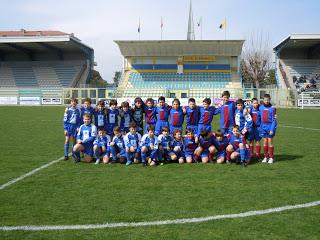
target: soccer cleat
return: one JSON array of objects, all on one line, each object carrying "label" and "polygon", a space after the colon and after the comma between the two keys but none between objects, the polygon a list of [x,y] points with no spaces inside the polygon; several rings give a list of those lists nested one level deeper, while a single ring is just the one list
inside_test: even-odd
[{"label": "soccer cleat", "polygon": [[242,167],[247,167],[247,162],[246,161],[242,161],[241,164]]},{"label": "soccer cleat", "polygon": [[275,161],[274,160],[273,158],[269,158],[268,163],[271,164]]},{"label": "soccer cleat", "polygon": [[126,166],[128,166],[132,164],[134,162],[130,161],[127,161],[126,164]]},{"label": "soccer cleat", "polygon": [[226,164],[230,164],[232,163],[228,160],[226,160]]},{"label": "soccer cleat", "polygon": [[69,160],[69,157],[68,156],[64,156],[64,160]]},{"label": "soccer cleat", "polygon": [[262,161],[262,163],[267,163],[268,162],[268,158],[266,156]]},{"label": "soccer cleat", "polygon": [[100,159],[97,159],[95,163],[95,165],[98,165],[100,163]]},{"label": "soccer cleat", "polygon": [[144,168],[145,167],[147,166],[146,162],[141,162],[141,164]]}]

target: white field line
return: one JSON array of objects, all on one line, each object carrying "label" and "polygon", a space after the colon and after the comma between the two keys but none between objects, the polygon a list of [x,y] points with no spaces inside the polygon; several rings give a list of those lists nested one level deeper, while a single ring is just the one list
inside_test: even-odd
[{"label": "white field line", "polygon": [[19,181],[23,180],[23,179],[32,175],[38,172],[39,171],[49,167],[50,166],[64,159],[64,157],[62,157],[58,159],[50,162],[46,164],[41,166],[38,168],[34,169],[31,171],[16,178],[0,186],[0,190],[2,190],[7,187]]},{"label": "white field line", "polygon": [[59,225],[27,226],[0,226],[0,231],[38,231],[61,230],[72,230],[95,229],[115,228],[124,227],[132,227],[153,226],[166,225],[177,224],[198,223],[216,220],[225,219],[243,218],[246,217],[261,215],[279,212],[295,209],[306,208],[312,207],[320,205],[320,201],[309,202],[309,203],[294,205],[289,205],[275,208],[271,208],[263,210],[259,210],[251,211],[240,213],[235,214],[219,215],[197,218],[190,218],[170,220],[166,220],[138,222],[127,222],[111,223],[99,224],[77,225]]},{"label": "white field line", "polygon": [[279,125],[280,127],[291,128],[300,129],[311,130],[316,131],[320,131],[320,129],[318,128],[308,128],[296,126],[283,125]]}]

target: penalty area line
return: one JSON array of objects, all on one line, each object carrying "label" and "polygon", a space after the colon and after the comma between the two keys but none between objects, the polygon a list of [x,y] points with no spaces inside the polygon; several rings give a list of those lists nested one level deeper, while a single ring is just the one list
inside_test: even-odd
[{"label": "penalty area line", "polygon": [[283,125],[279,125],[280,127],[291,128],[300,129],[311,130],[316,131],[320,131],[320,129],[316,128],[310,128],[295,126]]},{"label": "penalty area line", "polygon": [[77,225],[52,225],[34,226],[30,225],[22,226],[0,226],[0,231],[38,231],[61,230],[73,230],[96,229],[114,228],[125,227],[132,227],[153,226],[168,225],[175,224],[179,224],[198,223],[211,221],[225,219],[231,219],[262,215],[273,213],[281,212],[289,210],[313,207],[320,205],[320,201],[316,201],[307,203],[294,205],[288,205],[280,207],[272,208],[261,210],[256,210],[239,213],[235,214],[217,215],[205,217],[195,218],[189,218],[170,220],[149,221],[139,222],[127,222],[111,223],[99,224]]},{"label": "penalty area line", "polygon": [[25,178],[30,176],[33,175],[39,171],[40,171],[51,166],[51,165],[55,164],[64,159],[64,156],[60,158],[52,161],[37,168],[32,170],[32,171],[26,173],[0,186],[0,190],[2,190],[6,188],[7,187],[11,186],[11,185],[24,179]]}]

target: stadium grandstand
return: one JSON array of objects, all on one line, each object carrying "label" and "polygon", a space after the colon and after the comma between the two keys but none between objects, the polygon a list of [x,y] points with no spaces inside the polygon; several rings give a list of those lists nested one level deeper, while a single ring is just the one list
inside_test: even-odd
[{"label": "stadium grandstand", "polygon": [[94,61],[94,50],[90,47],[86,45],[73,35],[58,31],[27,31],[22,29],[19,31],[0,31],[0,88],[2,95],[8,95],[7,93],[15,93],[18,95],[43,96],[51,91],[53,95],[61,95],[62,88],[72,88],[87,84],[91,77]]},{"label": "stadium grandstand", "polygon": [[308,93],[319,92],[320,84],[320,34],[292,34],[275,47],[274,50],[276,57],[276,75],[279,86],[286,89],[292,89],[296,95],[303,92]]}]

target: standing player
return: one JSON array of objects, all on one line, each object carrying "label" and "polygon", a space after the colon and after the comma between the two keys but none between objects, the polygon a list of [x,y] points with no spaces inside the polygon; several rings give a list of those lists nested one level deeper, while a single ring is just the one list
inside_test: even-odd
[{"label": "standing player", "polygon": [[265,94],[263,99],[263,103],[259,108],[260,116],[261,120],[260,135],[263,139],[264,149],[264,158],[262,162],[265,163],[269,162],[268,163],[272,164],[274,161],[274,151],[273,138],[275,135],[277,127],[277,121],[276,108],[272,106],[270,102],[271,98],[269,94]]},{"label": "standing player", "polygon": [[80,154],[78,153],[83,152],[84,154],[84,158],[85,162],[89,162],[88,163],[92,161],[93,153],[93,142],[95,139],[97,134],[97,130],[95,125],[91,123],[91,116],[87,113],[83,115],[83,120],[84,124],[80,126],[79,131],[77,135],[77,143],[74,147],[73,149],[76,156],[75,163],[80,162]]},{"label": "standing player", "polygon": [[211,123],[213,119],[213,115],[215,115],[219,113],[218,108],[217,110],[214,106],[210,106],[211,104],[211,99],[209,98],[205,98],[203,101],[203,107],[200,107],[200,117],[198,126],[198,130],[197,135],[199,136],[202,130],[208,130],[209,134],[211,131]]},{"label": "standing player", "polygon": [[170,133],[173,134],[175,129],[179,129],[182,133],[182,127],[184,119],[184,113],[182,107],[180,106],[180,102],[178,98],[174,99],[172,103],[172,107],[170,111]]},{"label": "standing player", "polygon": [[111,136],[113,135],[113,129],[118,126],[118,123],[119,111],[117,107],[117,101],[115,100],[111,100],[109,104],[109,109],[107,111],[107,122],[108,120],[107,129],[107,134]]},{"label": "standing player", "polygon": [[105,104],[104,101],[100,100],[97,104],[96,109],[95,108],[94,114],[95,124],[98,129],[102,129],[106,130],[107,124]]},{"label": "standing player", "polygon": [[259,107],[259,103],[257,98],[253,98],[252,101],[252,105],[248,106],[247,108],[252,118],[253,126],[252,131],[249,133],[248,138],[249,142],[250,140],[250,155],[252,159],[254,155],[254,146],[255,144],[256,152],[256,159],[258,160],[260,157],[261,152],[261,148],[260,144],[261,136],[259,135],[260,131],[261,118],[260,116]]},{"label": "standing player", "polygon": [[[85,116],[83,115],[85,114],[89,114],[91,118],[91,122],[93,121],[93,117],[95,109],[91,106],[92,102],[90,98],[85,98],[83,101],[83,106],[81,108],[81,117]],[[82,120],[81,124],[85,123]]]},{"label": "standing player", "polygon": [[79,108],[77,108],[78,99],[72,98],[71,101],[70,106],[65,109],[64,116],[64,133],[65,137],[64,150],[64,159],[67,160],[69,159],[68,155],[69,149],[69,143],[71,137],[72,139],[72,154],[73,152],[73,148],[76,143],[76,138],[78,130],[81,124],[81,112]]},{"label": "standing player", "polygon": [[120,125],[121,131],[125,134],[129,132],[129,125],[131,121],[131,117],[132,115],[131,110],[129,106],[129,103],[125,101],[126,102],[122,102],[121,106],[121,110],[119,111],[120,119]]},{"label": "standing player", "polygon": [[184,112],[186,116],[186,129],[192,129],[192,130],[195,136],[196,135],[198,130],[198,125],[200,114],[199,108],[200,107],[196,106],[196,102],[194,98],[190,98],[188,101],[188,106],[184,108]]},{"label": "standing player", "polygon": [[236,107],[234,103],[235,102],[230,101],[230,95],[229,91],[224,91],[222,94],[222,105],[219,107],[218,112],[219,114],[220,112],[220,129],[225,133],[223,134],[227,135],[232,133],[232,127],[234,126],[235,112]]},{"label": "standing player", "polygon": [[133,109],[132,110],[132,120],[135,122],[137,131],[138,132],[142,135],[143,133],[143,118],[144,108],[143,106],[144,104],[141,98],[140,97],[136,97],[134,100],[134,104],[135,104]]},{"label": "standing player", "polygon": [[244,102],[242,99],[238,99],[236,102],[236,108],[237,108],[235,112],[235,123],[238,127],[239,125],[239,129],[243,136],[247,137],[250,132],[251,132],[252,128],[252,120],[251,115],[250,115],[248,110],[246,109],[244,109]]},{"label": "standing player", "polygon": [[156,121],[156,108],[154,106],[154,100],[152,98],[148,98],[146,101],[146,105],[144,105],[145,119],[145,128],[144,133],[147,133],[147,129],[149,125],[151,125],[155,127]]},{"label": "standing player", "polygon": [[165,103],[165,97],[161,96],[158,100],[158,105],[156,108],[156,118],[157,118],[156,122],[155,131],[155,135],[158,136],[161,134],[163,126],[164,127],[168,127],[169,125],[168,121],[170,110],[170,109]]}]

